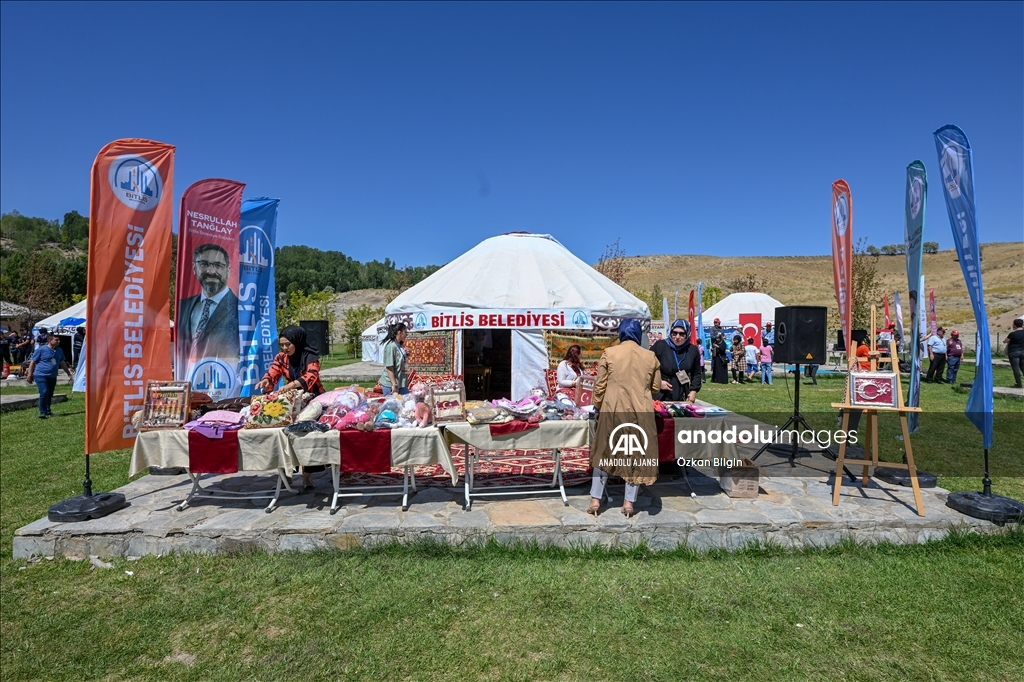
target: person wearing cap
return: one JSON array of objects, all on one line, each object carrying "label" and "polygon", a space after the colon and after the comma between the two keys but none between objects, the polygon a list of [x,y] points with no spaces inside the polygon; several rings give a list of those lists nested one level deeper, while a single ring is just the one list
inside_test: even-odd
[{"label": "person wearing cap", "polygon": [[772,321],[768,321],[765,325],[764,331],[762,336],[765,340],[766,345],[774,345],[775,339],[775,334]]},{"label": "person wearing cap", "polygon": [[710,338],[713,342],[717,338],[719,334],[724,334],[724,330],[721,325],[721,321],[720,318],[714,318],[713,325],[710,331]]},{"label": "person wearing cap", "polygon": [[947,382],[951,384],[956,384],[957,375],[963,354],[963,346],[957,329],[951,330],[951,337],[946,343],[946,360],[947,364],[946,375]]},{"label": "person wearing cap", "polygon": [[943,327],[938,327],[936,333],[928,337],[925,342],[928,352],[930,362],[925,381],[931,383],[943,383],[943,373],[946,363],[946,341],[944,337],[945,331]]}]

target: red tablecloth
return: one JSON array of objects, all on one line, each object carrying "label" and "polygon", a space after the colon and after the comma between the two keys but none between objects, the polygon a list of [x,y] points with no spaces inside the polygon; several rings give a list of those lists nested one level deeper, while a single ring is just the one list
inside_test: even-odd
[{"label": "red tablecloth", "polygon": [[664,418],[656,414],[657,442],[658,442],[659,462],[676,461],[675,442],[675,433],[674,420],[671,418]]},{"label": "red tablecloth", "polygon": [[522,432],[539,427],[539,423],[529,423],[525,421],[517,420],[504,423],[495,423],[489,424],[489,428],[491,436],[496,436]]},{"label": "red tablecloth", "polygon": [[212,439],[194,431],[189,431],[188,435],[189,453],[189,468],[192,473],[233,474],[239,471],[240,454],[237,431],[225,431],[221,439]]},{"label": "red tablecloth", "polygon": [[391,460],[391,429],[380,429],[368,432],[351,429],[345,429],[339,432],[340,444],[340,470],[344,472],[385,473],[390,472],[392,467]]}]

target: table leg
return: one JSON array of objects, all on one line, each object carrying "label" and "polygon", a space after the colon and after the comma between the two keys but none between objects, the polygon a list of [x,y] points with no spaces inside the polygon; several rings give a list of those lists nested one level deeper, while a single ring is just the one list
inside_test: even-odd
[{"label": "table leg", "polygon": [[472,446],[467,445],[464,463],[465,472],[464,477],[465,502],[464,511],[470,511],[472,502],[471,501],[472,473]]},{"label": "table leg", "polygon": [[555,466],[556,472],[555,472],[557,483],[564,505],[569,507],[569,503],[564,488],[563,473],[561,467],[561,450],[557,448],[555,450],[556,459]]},{"label": "table leg", "polygon": [[184,500],[178,505],[177,510],[182,512],[187,507],[196,493],[202,489],[200,483],[200,475],[193,474],[190,470],[188,472],[193,484],[192,488]]},{"label": "table leg", "polygon": [[405,465],[403,473],[403,488],[402,507],[402,511],[408,511],[409,506],[408,501],[409,492],[410,474],[411,466]]},{"label": "table leg", "polygon": [[340,465],[336,464],[332,464],[331,467],[332,481],[334,493],[333,495],[330,513],[332,515],[336,514],[339,508],[338,503],[340,491]]}]

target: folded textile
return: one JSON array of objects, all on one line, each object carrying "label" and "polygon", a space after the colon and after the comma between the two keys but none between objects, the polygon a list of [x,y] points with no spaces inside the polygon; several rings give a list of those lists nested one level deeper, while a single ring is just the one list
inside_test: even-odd
[{"label": "folded textile", "polygon": [[284,433],[290,436],[296,436],[300,437],[309,433],[316,432],[326,432],[331,430],[331,426],[327,424],[311,420],[303,420],[290,425],[284,428]]},{"label": "folded textile", "polygon": [[199,421],[210,423],[235,424],[243,424],[245,420],[243,416],[237,412],[225,410],[216,410],[206,413],[201,417]]},{"label": "folded textile", "polygon": [[505,423],[492,423],[488,425],[492,436],[504,435],[521,432],[537,428],[539,427],[539,423],[532,423],[520,420],[516,420]]},{"label": "folded textile", "polygon": [[193,429],[188,433],[189,451],[189,469],[194,474],[204,473],[221,474],[238,473],[240,455],[237,429],[223,432],[222,437],[212,439],[205,436],[197,430]]},{"label": "folded textile", "polygon": [[223,438],[226,432],[241,430],[243,423],[230,424],[226,424],[218,422],[207,422],[204,417],[199,420],[195,420],[185,424],[183,428],[189,431],[198,433],[209,439],[219,439]]}]

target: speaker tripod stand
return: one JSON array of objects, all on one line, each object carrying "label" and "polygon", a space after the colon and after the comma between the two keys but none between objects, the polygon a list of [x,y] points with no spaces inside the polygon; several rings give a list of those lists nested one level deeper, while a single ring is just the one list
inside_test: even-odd
[{"label": "speaker tripod stand", "polygon": [[[823,445],[817,438],[814,430],[800,412],[800,364],[796,363],[795,368],[794,413],[777,432],[793,431],[796,436],[790,439],[792,447],[788,457],[790,467],[796,467],[796,458],[800,457],[799,450],[800,434],[810,430],[815,443],[820,449],[822,454],[833,461],[837,461],[837,456],[833,454],[827,445]],[[751,459],[755,460],[776,443],[765,443]],[[843,470],[851,481],[856,481],[856,477],[844,466]]]}]

